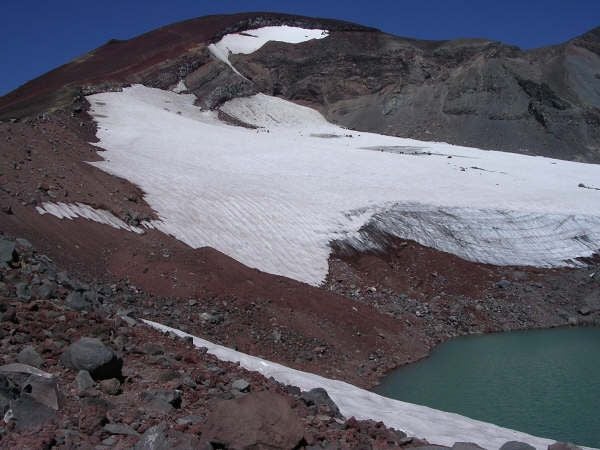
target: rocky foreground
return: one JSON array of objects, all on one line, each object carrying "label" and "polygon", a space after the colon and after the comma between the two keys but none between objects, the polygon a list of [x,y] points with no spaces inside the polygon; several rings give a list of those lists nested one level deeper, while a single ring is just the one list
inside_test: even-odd
[{"label": "rocky foreground", "polygon": [[[0,429],[0,448],[193,449],[201,448],[260,449],[325,448],[332,449],[443,448],[374,422],[342,417],[337,407],[322,388],[304,392],[292,386],[285,386],[233,364],[220,361],[184,340],[152,330],[138,321],[130,308],[143,294],[125,281],[111,285],[81,280],[59,269],[48,257],[38,254],[27,240],[1,238],[0,246],[0,336],[3,353],[0,369],[0,407],[4,419]],[[504,450],[528,449],[533,447],[513,442],[505,445]],[[478,449],[474,444],[457,443],[452,449]],[[552,450],[576,447],[556,444]]]}]

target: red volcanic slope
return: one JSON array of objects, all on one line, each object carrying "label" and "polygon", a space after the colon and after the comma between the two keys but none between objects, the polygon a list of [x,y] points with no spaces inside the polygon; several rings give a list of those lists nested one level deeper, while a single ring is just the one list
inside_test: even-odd
[{"label": "red volcanic slope", "polygon": [[104,45],[23,85],[0,99],[0,118],[19,117],[39,110],[40,105],[48,107],[62,95],[66,94],[65,89],[76,90],[70,93],[73,98],[83,86],[106,84],[125,84],[139,81],[151,71],[155,71],[176,60],[200,45],[215,41],[225,34],[251,28],[256,28],[261,26],[283,24],[323,27],[333,30],[376,30],[358,25],[327,19],[316,19],[283,14],[258,12],[227,15],[216,15],[197,18],[165,26],[125,41],[111,40]]}]

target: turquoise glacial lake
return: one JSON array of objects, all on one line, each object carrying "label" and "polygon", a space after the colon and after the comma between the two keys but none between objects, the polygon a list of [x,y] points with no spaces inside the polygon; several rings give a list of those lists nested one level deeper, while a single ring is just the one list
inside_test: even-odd
[{"label": "turquoise glacial lake", "polygon": [[374,391],[385,396],[459,414],[542,437],[600,448],[600,328],[559,328],[459,337],[439,346],[428,358],[390,373]]}]

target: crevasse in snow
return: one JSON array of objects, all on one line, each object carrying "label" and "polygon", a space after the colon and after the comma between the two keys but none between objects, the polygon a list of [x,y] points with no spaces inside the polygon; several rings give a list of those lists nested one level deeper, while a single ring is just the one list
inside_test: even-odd
[{"label": "crevasse in snow", "polygon": [[262,128],[254,130],[228,125],[218,120],[216,112],[202,111],[193,105],[194,96],[138,86],[90,96],[91,114],[95,117],[104,161],[91,163],[109,172],[132,181],[146,192],[145,199],[161,218],[152,225],[194,247],[211,246],[252,267],[319,285],[327,274],[331,240],[343,240],[363,249],[373,244],[369,234],[385,232],[484,263],[547,266],[571,265],[573,258],[589,256],[600,247],[600,191],[578,188],[578,184],[594,185],[600,177],[600,166],[500,152],[351,131],[328,123],[317,111],[262,94],[230,101],[221,108],[229,115]]}]

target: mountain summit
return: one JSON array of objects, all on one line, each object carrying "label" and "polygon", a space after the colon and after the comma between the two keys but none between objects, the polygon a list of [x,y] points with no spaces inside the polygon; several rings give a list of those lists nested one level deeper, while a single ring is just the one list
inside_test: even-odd
[{"label": "mountain summit", "polygon": [[[233,97],[260,92],[309,105],[321,111],[328,120],[349,128],[406,137],[582,161],[600,162],[600,42],[598,28],[560,45],[527,51],[497,42],[479,39],[465,39],[450,41],[425,41],[393,36],[371,28],[339,21],[268,13],[246,13],[233,15],[203,17],[166,26],[126,41],[113,40],[93,51],[28,83],[0,99],[0,119],[17,118],[55,108],[67,107],[81,95],[138,83],[165,89],[184,79],[189,92],[195,93],[203,107],[214,108]],[[231,56],[241,77],[211,55],[208,46],[227,34],[274,25],[298,26],[310,29],[328,29],[329,38],[291,47],[282,43],[270,42],[256,52]]]}]

